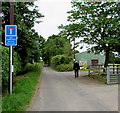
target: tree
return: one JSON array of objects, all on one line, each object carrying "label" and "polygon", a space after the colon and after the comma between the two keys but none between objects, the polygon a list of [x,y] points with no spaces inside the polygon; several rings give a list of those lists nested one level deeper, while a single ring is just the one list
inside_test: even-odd
[{"label": "tree", "polygon": [[[29,62],[31,62],[32,59],[39,59],[34,57],[39,56],[40,56],[41,53],[40,48],[43,48],[39,44],[40,41],[44,40],[43,37],[39,36],[38,33],[37,34],[33,28],[36,21],[37,23],[41,22],[36,20],[43,17],[43,15],[37,11],[37,6],[35,6],[33,2],[15,2],[14,5],[15,8],[14,9],[15,25],[17,25],[18,41],[17,41],[18,43],[16,47],[15,45],[15,51],[16,51],[20,54],[22,61],[23,65],[24,65]],[[10,7],[9,3],[5,2],[3,2],[2,5],[3,23],[2,21],[2,40],[4,44],[4,33],[5,25],[9,25],[10,20],[9,16],[10,14],[9,9],[10,11]]]},{"label": "tree", "polygon": [[71,56],[71,45],[69,41],[66,41],[63,46],[63,54],[65,54],[67,56]]},{"label": "tree", "polygon": [[76,50],[75,49],[79,46],[79,42],[76,42],[76,38],[77,40],[80,36],[80,31],[82,33],[83,30],[81,29],[85,27],[83,27],[84,25],[83,24],[81,25],[77,23],[78,24],[73,24],[75,23],[64,26],[62,25],[58,27],[61,31],[60,31],[59,35],[63,37],[65,37],[71,41],[69,42],[74,42],[73,49],[72,47],[73,51],[72,54],[74,57],[75,59]]},{"label": "tree", "polygon": [[[49,37],[48,38],[48,39],[45,43],[44,51],[44,55],[43,60],[46,62],[44,63],[48,63],[50,65],[51,58],[54,56],[63,54],[66,52],[64,50],[66,42],[67,43],[69,43],[69,40],[63,37],[61,37],[58,35],[53,35]],[[66,47],[69,49],[71,48],[71,46],[69,46],[70,48]]]},{"label": "tree", "polygon": [[115,62],[115,54],[111,52],[110,53],[110,57],[108,63],[110,63],[114,64]]},{"label": "tree", "polygon": [[[88,49],[90,50],[99,53],[104,51],[105,53],[105,68],[108,64],[109,58],[109,53],[112,51],[118,51],[116,48],[120,47],[120,27],[120,20],[119,16],[120,12],[120,4],[117,2],[78,2],[77,0],[73,0],[72,3],[73,10],[69,11],[70,16],[68,16],[68,21],[72,22],[74,24],[79,24],[77,25],[81,28],[75,30],[77,31],[75,32],[76,36],[83,37],[83,40],[80,42],[84,43],[82,42],[89,44],[94,44],[95,46],[91,48]],[[69,25],[69,29],[73,27],[72,25],[73,24]],[[69,33],[71,31],[70,29]],[[74,36],[73,37],[74,39]]]},{"label": "tree", "polygon": [[115,59],[115,63],[118,64],[120,64],[120,57],[116,57]]}]

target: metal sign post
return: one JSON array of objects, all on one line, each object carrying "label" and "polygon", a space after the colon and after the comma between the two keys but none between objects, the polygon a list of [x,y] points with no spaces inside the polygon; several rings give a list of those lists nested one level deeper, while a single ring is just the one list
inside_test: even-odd
[{"label": "metal sign post", "polygon": [[12,94],[12,84],[13,76],[12,78],[13,74],[13,46],[17,45],[17,26],[15,25],[6,25],[5,28],[5,44],[6,46],[10,46],[10,68],[9,66],[10,70],[9,81],[9,93]]},{"label": "metal sign post", "polygon": [[12,46],[10,46],[10,75],[9,80],[10,78],[9,83],[10,81],[9,85],[10,83],[9,89],[9,93],[12,94],[12,86],[13,88],[12,83],[12,79],[13,81],[12,74],[13,70],[12,67],[13,69],[12,64],[12,55],[13,57],[12,52]]},{"label": "metal sign post", "polygon": [[6,25],[5,28],[5,44],[6,46],[10,46],[10,68],[9,66],[10,70],[9,81],[9,93],[12,94],[12,86],[13,88],[12,84],[13,76],[12,78],[13,74],[13,46],[17,45],[17,26],[15,25]]}]

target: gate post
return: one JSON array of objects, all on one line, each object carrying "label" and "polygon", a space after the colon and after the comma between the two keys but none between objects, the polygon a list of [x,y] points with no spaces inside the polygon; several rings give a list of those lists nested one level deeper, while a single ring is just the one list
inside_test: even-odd
[{"label": "gate post", "polygon": [[110,84],[110,69],[108,65],[107,68],[107,84]]}]

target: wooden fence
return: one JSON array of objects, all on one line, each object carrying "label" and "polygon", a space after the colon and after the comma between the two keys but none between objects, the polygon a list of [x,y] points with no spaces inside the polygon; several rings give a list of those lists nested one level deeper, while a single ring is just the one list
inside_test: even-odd
[{"label": "wooden fence", "polygon": [[88,71],[89,75],[97,75],[95,74],[100,75],[101,75],[105,74],[103,65],[90,65],[89,68],[89,73]]},{"label": "wooden fence", "polygon": [[106,81],[107,84],[120,83],[120,65],[116,64],[112,64],[114,65],[108,65],[108,67],[106,68],[103,67],[103,65],[93,65],[89,66],[89,76],[92,76],[93,78],[98,77],[96,78],[101,79],[105,81]]}]

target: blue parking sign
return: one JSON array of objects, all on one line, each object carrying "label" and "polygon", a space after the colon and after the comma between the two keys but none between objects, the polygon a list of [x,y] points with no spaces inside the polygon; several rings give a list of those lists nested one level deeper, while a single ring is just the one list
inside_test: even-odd
[{"label": "blue parking sign", "polygon": [[17,26],[15,25],[6,25],[5,28],[5,35],[10,35],[8,36],[13,35],[17,35]]}]

